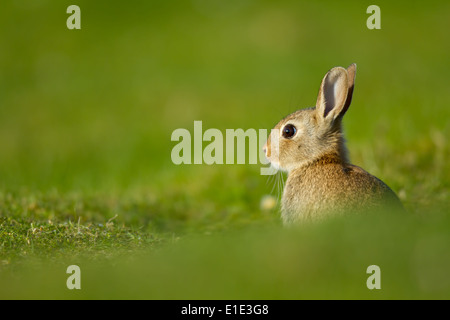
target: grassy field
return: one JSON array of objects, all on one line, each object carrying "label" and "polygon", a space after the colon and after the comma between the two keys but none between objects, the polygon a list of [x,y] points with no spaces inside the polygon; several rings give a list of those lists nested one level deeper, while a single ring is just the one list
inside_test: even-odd
[{"label": "grassy field", "polygon": [[[68,1],[5,1],[0,6],[0,299],[32,298],[199,299],[406,298],[450,298],[450,285],[447,274],[450,269],[449,162],[450,108],[449,79],[450,57],[450,3],[444,1],[377,3],[381,9],[381,30],[369,30],[366,26],[368,1],[351,2],[253,1],[133,1],[118,5],[107,1],[80,1],[82,30],[68,30],[66,25]],[[410,213],[405,217],[383,212],[378,216],[345,218],[288,229],[281,227],[279,206],[265,210],[260,203],[265,195],[280,196],[278,180],[258,174],[262,165],[174,165],[171,160],[171,133],[179,127],[193,131],[194,120],[203,120],[203,129],[269,129],[290,112],[314,105],[322,76],[333,66],[346,66],[354,62],[358,64],[355,92],[344,125],[352,161],[383,180],[396,192]],[[75,264],[82,269],[82,291],[66,289],[66,267]],[[368,290],[366,268],[373,264],[381,266],[382,290]]]}]

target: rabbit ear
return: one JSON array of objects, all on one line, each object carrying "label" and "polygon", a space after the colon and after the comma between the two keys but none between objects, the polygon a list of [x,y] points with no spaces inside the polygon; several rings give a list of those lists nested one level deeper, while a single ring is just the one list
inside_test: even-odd
[{"label": "rabbit ear", "polygon": [[347,68],[348,82],[348,92],[346,101],[343,109],[341,113],[340,112],[340,116],[343,116],[348,109],[351,103],[352,99],[353,92],[355,79],[356,75],[356,64],[354,63]]},{"label": "rabbit ear", "polygon": [[335,67],[326,74],[322,81],[316,105],[316,109],[320,118],[331,121],[335,120],[344,110],[345,108],[349,90],[349,83],[347,70],[341,67]]}]

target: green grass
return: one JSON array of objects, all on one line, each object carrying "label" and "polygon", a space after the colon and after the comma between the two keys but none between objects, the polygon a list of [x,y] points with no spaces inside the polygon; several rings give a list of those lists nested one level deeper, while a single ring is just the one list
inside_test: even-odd
[{"label": "green grass", "polygon": [[[31,266],[20,266],[6,276],[2,274],[0,280],[9,289],[1,292],[0,298],[30,298],[59,299],[79,298],[88,299],[325,299],[448,299],[448,279],[447,274],[450,263],[448,252],[449,233],[448,228],[450,222],[447,215],[436,213],[432,217],[401,217],[384,214],[378,216],[360,217],[333,220],[317,225],[308,225],[292,229],[284,229],[272,226],[248,227],[245,232],[235,231],[222,234],[202,235],[192,235],[171,241],[159,249],[134,250],[133,254],[111,257],[104,256],[100,261],[94,261],[89,257],[66,256],[46,264],[35,263]],[[81,268],[81,291],[69,290],[64,286],[67,279],[66,268],[74,263]],[[381,290],[367,290],[367,267],[375,264],[381,268]]]},{"label": "green grass", "polygon": [[[447,76],[450,72],[449,3],[441,1],[393,3],[381,1],[382,30],[369,30],[365,27],[369,2],[352,3],[283,1],[226,2],[180,1],[175,4],[162,1],[135,1],[117,6],[105,1],[77,1],[82,10],[82,31],[68,31],[65,25],[67,2],[7,1],[0,12],[0,253],[0,298],[282,298],[450,298],[450,286],[444,274],[448,268],[450,169],[449,165],[450,101]],[[173,165],[170,159],[172,131],[180,127],[193,131],[194,120],[203,120],[203,129],[270,128],[283,117],[296,109],[314,105],[322,76],[333,66],[347,66],[356,61],[358,68],[353,104],[343,119],[352,161],[382,179],[398,194],[411,216],[399,217],[382,212],[379,217],[351,218],[291,229],[281,228],[278,207],[264,211],[259,204],[264,195],[280,196],[274,181],[259,175],[259,165]],[[79,264],[83,273],[82,290],[74,293],[65,288],[67,265]],[[365,288],[366,267],[377,263],[382,269],[382,290],[375,292]]]}]

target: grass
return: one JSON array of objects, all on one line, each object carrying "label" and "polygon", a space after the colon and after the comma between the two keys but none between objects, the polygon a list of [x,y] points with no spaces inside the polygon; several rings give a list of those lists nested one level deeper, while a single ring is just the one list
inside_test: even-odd
[{"label": "grass", "polygon": [[[234,231],[221,234],[201,235],[197,234],[175,240],[159,249],[133,250],[133,254],[93,261],[91,257],[74,257],[66,256],[55,260],[52,264],[21,266],[6,276],[2,274],[1,280],[9,289],[1,294],[1,298],[26,298],[66,299],[75,298],[98,299],[317,299],[440,299],[448,297],[448,279],[446,275],[450,262],[448,254],[448,216],[436,212],[433,218],[399,217],[385,214],[369,217],[354,217],[329,221],[318,225],[308,225],[292,229],[284,229],[273,226],[248,227],[245,232]],[[67,267],[73,264],[80,266],[82,290],[78,291],[67,290],[64,285],[68,276],[65,272]],[[381,290],[367,290],[367,267],[374,264],[381,268]]]},{"label": "grass", "polygon": [[[105,1],[78,1],[82,14],[82,31],[68,31],[65,25],[67,2],[52,3],[5,1],[0,18],[0,298],[204,298],[285,299],[318,298],[449,298],[450,286],[444,275],[449,266],[448,249],[450,223],[448,213],[450,176],[448,139],[450,111],[447,75],[449,71],[448,2],[430,1],[426,4],[378,2],[382,13],[382,30],[369,30],[365,27],[367,2],[337,4],[333,2],[305,3],[294,1],[227,2],[223,7],[217,2],[192,1],[169,5],[161,1],[135,2],[131,5],[113,5]],[[203,120],[203,130],[210,128],[270,128],[292,110],[313,105],[322,76],[333,66],[359,64],[353,103],[345,117],[344,124],[352,161],[385,181],[399,196],[411,215],[403,218],[384,213],[377,217],[356,217],[287,229],[280,227],[279,206],[266,210],[260,206],[262,198],[269,193],[278,198],[277,182],[259,174],[260,165],[173,165],[170,158],[172,131],[180,127],[193,131],[194,120]],[[82,291],[75,292],[65,289],[66,267],[78,263],[83,273]],[[382,291],[368,291],[366,268],[375,263],[382,269]]]}]

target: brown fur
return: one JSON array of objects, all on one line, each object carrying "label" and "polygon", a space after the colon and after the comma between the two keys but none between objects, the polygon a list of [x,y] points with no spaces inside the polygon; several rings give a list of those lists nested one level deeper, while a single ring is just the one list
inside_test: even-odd
[{"label": "brown fur", "polygon": [[388,206],[397,207],[397,198],[390,188],[380,180],[359,167],[350,164],[342,163],[340,158],[336,155],[325,155],[324,157],[306,166],[301,167],[290,172],[285,186],[282,204],[282,221],[287,224],[303,220],[320,219],[333,214],[343,214],[348,212],[357,213],[372,211]]},{"label": "brown fur", "polygon": [[[349,162],[342,131],[342,118],[349,107],[351,102],[357,65],[352,64],[347,70],[340,67],[334,68],[325,75],[320,88],[316,107],[297,111],[281,120],[275,127],[268,140],[265,148],[267,157],[275,167],[289,172],[282,199],[282,219],[285,224],[308,220],[318,220],[330,215],[342,214],[348,212],[366,212],[388,206],[398,208],[402,207],[400,202],[393,191],[380,180],[359,167],[353,165]],[[293,125],[297,128],[297,133],[292,137],[288,138],[282,137],[282,129],[288,124]]]}]

